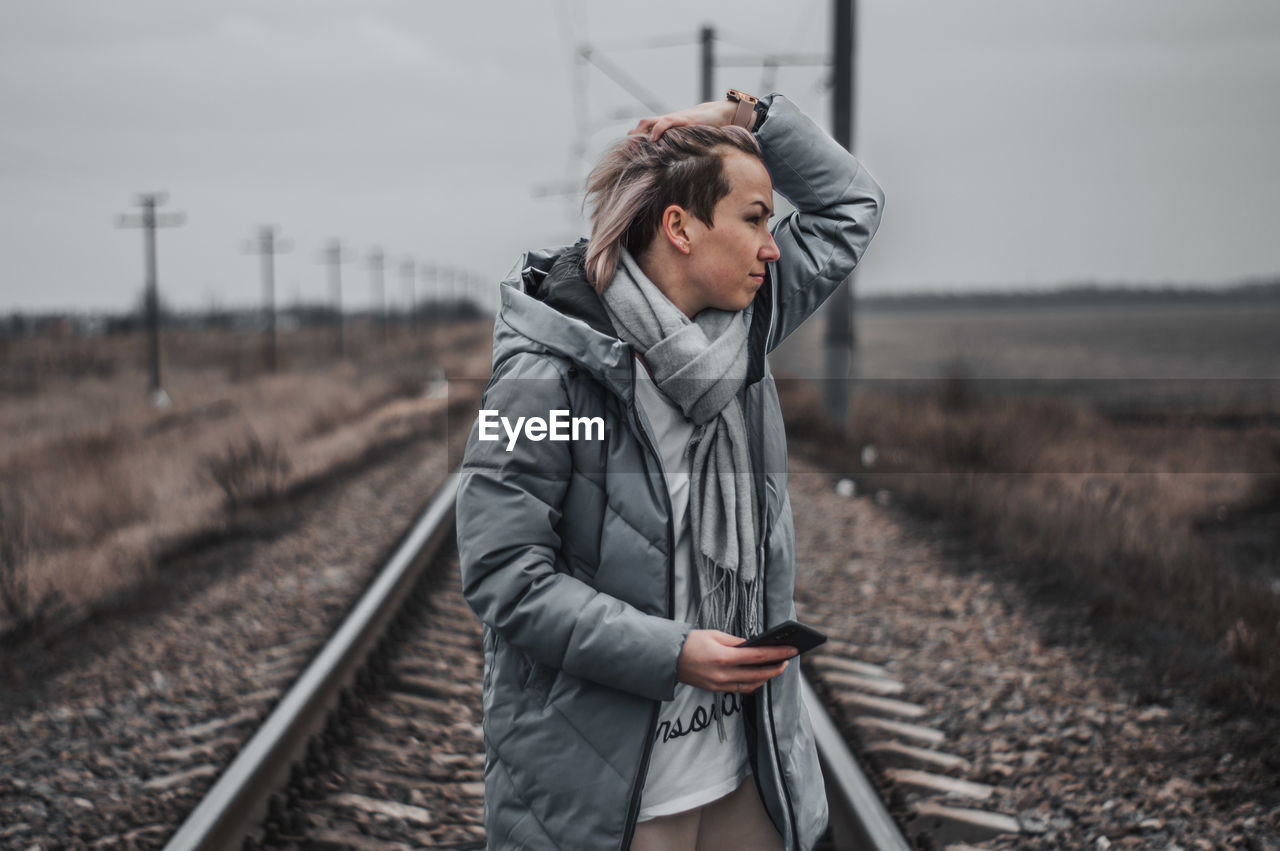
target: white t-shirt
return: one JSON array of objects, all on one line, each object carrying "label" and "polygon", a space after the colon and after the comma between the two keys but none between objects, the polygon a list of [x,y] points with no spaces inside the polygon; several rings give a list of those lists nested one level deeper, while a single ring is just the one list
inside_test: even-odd
[{"label": "white t-shirt", "polygon": [[[689,810],[715,800],[735,790],[750,773],[750,769],[739,694],[712,692],[677,682],[673,699],[662,703],[637,821],[642,821]],[[690,573],[692,566],[692,544],[688,514],[690,464],[686,451],[695,426],[656,386],[642,362],[637,357],[635,396],[661,458],[672,508],[676,548],[674,558],[674,619],[692,623],[695,619],[690,604]],[[717,700],[724,718],[725,740],[721,743],[711,711]]]}]

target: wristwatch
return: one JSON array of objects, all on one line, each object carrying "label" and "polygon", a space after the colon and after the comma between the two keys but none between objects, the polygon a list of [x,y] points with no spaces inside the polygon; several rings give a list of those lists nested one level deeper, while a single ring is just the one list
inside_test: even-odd
[{"label": "wristwatch", "polygon": [[757,129],[767,115],[767,107],[754,96],[735,89],[729,89],[726,95],[727,99],[737,105],[731,123],[749,130]]}]

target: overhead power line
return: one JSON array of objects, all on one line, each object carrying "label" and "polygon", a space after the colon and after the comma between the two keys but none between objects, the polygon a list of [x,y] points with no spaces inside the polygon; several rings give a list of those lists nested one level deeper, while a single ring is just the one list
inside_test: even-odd
[{"label": "overhead power line", "polygon": [[620,86],[655,115],[661,115],[672,111],[642,85],[610,60],[600,55],[589,45],[584,44],[578,47],[578,55],[584,60],[590,63]]},{"label": "overhead power line", "polygon": [[762,65],[819,66],[827,66],[831,64],[830,57],[820,54],[788,53],[766,53],[762,54],[733,54],[717,56],[716,65],[720,67],[758,67]]},{"label": "overhead power line", "polygon": [[597,48],[607,49],[612,51],[638,49],[659,49],[677,47],[686,47],[697,43],[696,39],[687,35],[673,35],[669,36],[658,36],[644,39],[614,40],[596,43]]}]

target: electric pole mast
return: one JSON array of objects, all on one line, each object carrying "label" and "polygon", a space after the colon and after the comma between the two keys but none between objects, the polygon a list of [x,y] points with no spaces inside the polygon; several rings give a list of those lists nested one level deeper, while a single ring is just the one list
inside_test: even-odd
[{"label": "electric pole mast", "polygon": [[[838,287],[828,303],[824,338],[825,374],[823,397],[824,411],[829,421],[846,431],[849,405],[849,379],[852,369],[856,339],[854,324],[854,275],[850,274],[842,286]],[[834,66],[833,109],[833,138],[851,152],[854,140],[856,0],[833,0],[833,62]]]},{"label": "electric pole mast", "polygon": [[417,327],[416,310],[416,263],[412,257],[407,257],[401,262],[400,269],[407,308],[407,322],[410,332],[416,334]]},{"label": "electric pole mast", "polygon": [[456,303],[459,299],[459,284],[457,271],[453,266],[445,267],[441,271],[444,278],[447,282],[442,287],[443,299],[451,316],[453,315],[457,307]]},{"label": "electric pole mast", "polygon": [[379,248],[373,248],[369,254],[369,266],[374,297],[374,307],[377,314],[377,321],[381,330],[381,339],[384,344],[387,339],[386,306],[384,278],[385,257],[383,251]]},{"label": "electric pole mast", "polygon": [[257,242],[250,242],[246,249],[248,253],[260,254],[263,287],[264,313],[266,328],[265,361],[268,372],[275,372],[277,368],[276,317],[274,290],[274,254],[286,252],[292,247],[288,240],[279,240],[277,236],[279,229],[276,225],[264,225],[259,227]]},{"label": "electric pole mast", "polygon": [[715,56],[714,49],[715,29],[709,25],[703,25],[700,34],[701,82],[701,102],[705,103],[714,100],[714,78]]},{"label": "electric pole mast", "polygon": [[137,203],[143,208],[140,216],[122,214],[117,217],[117,227],[140,227],[144,229],[144,260],[146,272],[146,285],[145,296],[149,338],[151,376],[150,393],[153,405],[157,407],[168,407],[170,400],[161,383],[159,340],[159,305],[157,276],[156,227],[178,227],[186,221],[183,213],[156,214],[156,207],[167,202],[167,192],[139,193]]},{"label": "electric pole mast", "polygon": [[424,315],[418,319],[418,324],[423,327],[426,340],[435,357],[435,349],[437,338],[436,323],[440,315],[441,299],[439,271],[439,267],[433,263],[419,267],[419,274],[424,286]]},{"label": "electric pole mast", "polygon": [[348,262],[339,239],[331,239],[325,251],[323,262],[327,263],[329,270],[328,274],[335,315],[335,322],[336,338],[335,345],[337,357],[342,358],[345,354],[343,334],[344,316],[342,301],[341,280],[341,263]]},{"label": "electric pole mast", "polygon": [[437,267],[433,264],[429,264],[420,268],[419,272],[422,282],[426,285],[424,299],[429,309],[429,317],[434,314],[436,302],[440,299],[438,274]]}]

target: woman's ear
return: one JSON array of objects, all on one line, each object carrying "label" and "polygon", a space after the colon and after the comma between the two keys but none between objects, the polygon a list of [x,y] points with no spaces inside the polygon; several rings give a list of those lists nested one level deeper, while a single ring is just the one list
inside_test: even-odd
[{"label": "woman's ear", "polygon": [[680,253],[688,255],[690,251],[689,230],[688,226],[690,218],[689,214],[681,206],[672,204],[663,211],[659,236],[664,239]]}]

